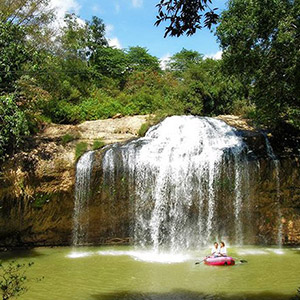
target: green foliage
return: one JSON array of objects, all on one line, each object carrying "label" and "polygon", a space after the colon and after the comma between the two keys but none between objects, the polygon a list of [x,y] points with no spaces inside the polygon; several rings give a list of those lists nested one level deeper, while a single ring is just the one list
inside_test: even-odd
[{"label": "green foliage", "polygon": [[164,111],[157,111],[155,115],[150,116],[146,123],[143,123],[140,128],[138,132],[139,136],[141,137],[145,136],[145,135],[149,129],[151,127],[157,124],[167,117],[168,116],[173,114],[171,113],[169,114],[168,112]]},{"label": "green foliage", "polygon": [[13,87],[16,80],[21,77],[21,72],[25,64],[32,61],[32,55],[25,40],[26,38],[26,34],[23,28],[14,24],[9,22],[5,23],[0,20],[0,47],[1,51],[0,60],[0,92],[2,91],[9,92],[13,91]]},{"label": "green foliage", "polygon": [[93,60],[94,56],[98,49],[109,45],[105,37],[105,26],[103,22],[100,18],[94,16],[90,22],[87,22],[83,25],[78,22],[78,17],[74,14],[66,14],[64,21],[65,21],[65,25],[62,29],[62,33],[60,39],[62,46],[63,53],[61,53],[64,57],[81,59],[85,61],[89,59]]},{"label": "green foliage", "polygon": [[156,26],[160,25],[161,22],[169,22],[165,29],[165,37],[169,35],[178,37],[184,34],[188,35],[193,35],[197,29],[201,29],[203,26],[211,29],[212,25],[217,23],[218,19],[218,15],[216,13],[216,8],[212,9],[210,6],[211,0],[199,0],[195,1],[191,0],[162,0],[156,5],[158,8],[157,20],[155,23]]},{"label": "green foliage", "polygon": [[69,124],[74,124],[78,123],[82,120],[81,118],[81,114],[80,107],[69,102],[64,100],[59,101],[53,100],[45,107],[44,111],[45,115],[50,117],[52,121],[56,123]]},{"label": "green foliage", "polygon": [[159,62],[158,58],[155,57],[149,54],[147,49],[142,47],[137,46],[135,47],[129,47],[129,48],[127,52],[127,57],[129,65],[129,66],[132,70],[139,71],[147,71],[145,70],[159,71],[160,69]]},{"label": "green foliage", "polygon": [[62,145],[64,145],[65,147],[66,144],[79,138],[79,136],[77,135],[75,135],[67,133],[68,134],[66,134],[63,136],[61,138]]},{"label": "green foliage", "polygon": [[47,204],[51,199],[51,195],[46,193],[36,193],[34,196],[33,207],[38,208],[42,208],[46,202]]},{"label": "green foliage", "polygon": [[142,124],[138,132],[138,135],[141,137],[145,136],[146,133],[151,126],[151,123],[149,122],[145,122],[147,123]]},{"label": "green foliage", "polygon": [[[211,59],[202,59],[201,55],[197,56],[195,52],[183,49],[180,53],[174,55],[170,63],[171,70],[178,79],[180,83],[176,91],[177,96],[180,102],[183,106],[183,111],[185,114],[202,115],[215,115],[228,113],[232,113],[236,106],[235,103],[240,101],[244,96],[244,89],[240,82],[233,76],[225,76],[222,71],[222,62]],[[237,111],[239,115],[242,111]]]},{"label": "green foliage", "polygon": [[15,98],[11,95],[12,96],[0,96],[0,160],[4,159],[6,153],[13,151],[18,148],[23,141],[25,136],[29,134],[28,128],[28,124],[24,113],[20,109],[15,102]]},{"label": "green foliage", "polygon": [[75,154],[75,158],[76,162],[87,150],[87,146],[88,147],[87,143],[83,142],[81,142],[76,145]]},{"label": "green foliage", "polygon": [[0,290],[2,294],[2,299],[7,300],[12,298],[17,297],[24,293],[28,290],[26,286],[27,278],[26,273],[27,269],[33,265],[33,263],[23,264],[17,263],[16,261],[12,261],[6,264],[0,262]]},{"label": "green foliage", "polygon": [[128,63],[126,55],[124,51],[119,49],[108,47],[101,47],[96,50],[90,62],[95,74],[99,79],[99,85],[105,81],[105,78],[111,78],[118,81],[118,85],[122,85],[123,81],[125,78],[128,66]]},{"label": "green foliage", "polygon": [[23,38],[16,42],[25,46],[31,44],[30,55],[35,56],[41,48],[49,49],[52,45],[54,30],[53,26],[49,26],[54,17],[54,8],[50,5],[52,1],[46,0],[18,0],[10,1],[0,0],[0,23],[2,22],[9,26],[13,26],[26,32],[26,39]]},{"label": "green foliage", "polygon": [[299,29],[300,25],[300,6],[299,1],[281,1],[271,0],[261,1],[239,0],[230,0],[229,9],[223,12],[220,25],[217,30],[217,34],[223,48],[224,65],[228,73],[237,75],[242,80],[243,84],[249,87],[251,101],[255,103],[258,116],[261,122],[274,126],[282,121],[286,121],[296,126],[300,125],[299,103],[300,61],[299,49],[300,41]]},{"label": "green foliage", "polygon": [[[47,0],[17,0],[12,3],[5,1],[0,3],[0,96],[0,133],[0,160],[19,147],[28,132],[37,132],[44,121],[65,124],[77,124],[86,120],[110,118],[117,114],[127,115],[146,114],[154,114],[160,117],[184,114],[202,115],[235,114],[243,115],[271,125],[284,121],[300,129],[299,86],[300,79],[299,32],[299,2],[287,0],[283,1],[269,0],[264,1],[230,0],[228,10],[223,12],[217,34],[223,48],[223,59],[219,61],[205,58],[196,51],[184,49],[173,55],[165,71],[161,70],[158,59],[150,54],[147,49],[139,46],[123,50],[110,47],[105,37],[105,25],[101,19],[94,17],[83,24],[75,14],[67,14],[62,28],[54,35],[48,24],[54,16]],[[157,22],[170,20],[171,24],[166,33],[171,35],[192,34],[200,25],[201,17],[198,13],[208,8],[203,0],[193,7],[189,1],[162,1],[159,6],[160,15]],[[86,146],[77,144],[76,160],[87,150]],[[144,135],[148,127],[156,123],[151,120],[141,127],[139,135]],[[69,133],[62,138],[62,143],[65,144],[77,138]],[[204,17],[210,25],[209,21],[215,18],[214,12],[208,9],[209,14]],[[97,148],[102,146],[100,141],[93,145]],[[12,91],[15,97],[9,96]],[[171,6],[169,11],[163,10]],[[175,23],[179,19],[183,23]],[[174,19],[167,18],[173,15]]]},{"label": "green foliage", "polygon": [[183,48],[181,51],[173,55],[170,59],[169,64],[168,62],[168,67],[171,71],[175,71],[178,76],[182,75],[182,72],[186,71],[191,67],[196,64],[199,64],[203,59],[203,55],[196,51],[190,50]]},{"label": "green foliage", "polygon": [[95,150],[99,149],[105,146],[105,143],[101,140],[95,140],[93,143],[92,149]]},{"label": "green foliage", "polygon": [[10,22],[15,24],[19,26],[25,26],[31,29],[31,31],[38,28],[43,27],[51,21],[53,17],[53,10],[50,6],[49,0],[16,0],[11,2],[9,1],[0,1],[0,20],[7,23]]}]

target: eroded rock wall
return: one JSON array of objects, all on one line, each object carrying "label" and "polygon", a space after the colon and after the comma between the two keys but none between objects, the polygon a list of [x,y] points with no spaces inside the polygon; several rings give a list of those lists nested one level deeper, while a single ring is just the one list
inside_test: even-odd
[{"label": "eroded rock wall", "polygon": [[[142,125],[148,120],[150,116],[135,116],[121,118],[86,122],[77,126],[67,125],[49,125],[39,134],[28,142],[22,151],[12,156],[0,166],[0,246],[61,245],[69,245],[72,241],[76,156],[76,148],[79,143],[85,143],[86,149],[92,149],[95,141],[99,141],[105,145],[117,142],[124,142],[138,137],[138,132]],[[91,207],[91,237],[94,243],[99,243],[105,241],[105,235],[109,238],[112,228],[117,228],[117,213],[109,217],[110,213],[107,209],[107,201],[98,199]],[[98,223],[103,224],[98,231]],[[97,172],[101,172],[100,167]],[[100,212],[96,207],[100,207]],[[121,228],[117,233],[121,232]]]},{"label": "eroded rock wall", "polygon": [[[28,148],[12,157],[1,166],[0,191],[0,246],[70,245],[72,240],[75,176],[75,157],[76,145],[81,142],[86,142],[90,150],[94,141],[99,139],[106,144],[117,142],[123,143],[138,136],[138,132],[142,124],[147,121],[148,116],[136,116],[112,120],[86,122],[78,126],[62,125],[53,125],[46,128],[42,133],[29,143]],[[294,134],[273,133],[268,135],[270,142],[279,161],[279,173],[280,193],[279,198],[274,165],[267,152],[264,135],[254,129],[244,121],[232,116],[219,117],[239,130],[249,148],[249,159],[251,183],[249,190],[251,194],[251,224],[246,225],[254,232],[254,239],[248,243],[257,243],[276,244],[278,240],[278,225],[282,223],[282,237],[283,243],[289,245],[300,244],[300,194],[299,137]],[[88,242],[94,244],[130,242],[131,231],[134,214],[132,200],[129,196],[126,178],[122,178],[116,186],[112,186],[104,182],[101,165],[104,149],[96,150],[92,174],[92,188],[89,209],[89,219]],[[67,134],[77,137],[66,143],[62,143],[62,137]],[[279,219],[278,208],[280,203],[281,216]]]}]

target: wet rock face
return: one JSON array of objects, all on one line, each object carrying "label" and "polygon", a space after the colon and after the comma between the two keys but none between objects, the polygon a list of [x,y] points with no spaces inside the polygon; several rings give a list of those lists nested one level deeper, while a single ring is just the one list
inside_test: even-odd
[{"label": "wet rock face", "polygon": [[[85,122],[77,126],[51,124],[35,137],[31,139],[23,150],[11,157],[0,166],[0,246],[53,245],[70,245],[72,241],[72,236],[74,201],[75,173],[76,162],[75,157],[76,148],[79,143],[86,143],[87,150],[91,148],[94,142],[100,140],[105,144],[117,142],[122,142],[138,137],[138,132],[142,124],[146,122],[149,116],[134,116],[123,118]],[[91,213],[95,222],[91,223],[91,235],[93,242],[98,243],[110,237],[113,228],[117,227],[118,213],[111,217],[104,204],[105,200],[97,200],[94,205],[96,213],[92,208]],[[117,230],[118,237],[121,231],[125,231],[124,227]],[[96,211],[100,204],[101,213]],[[103,224],[98,231],[98,223]],[[103,221],[99,223],[99,215]]]},{"label": "wet rock face", "polygon": [[[252,187],[253,197],[253,220],[256,230],[256,242],[260,244],[278,244],[278,229],[280,225],[282,229],[282,244],[291,245],[300,244],[300,167],[298,157],[286,157],[279,160],[279,192],[278,194],[274,167],[269,159],[261,160],[260,164],[258,182]],[[279,216],[279,208],[281,211]]]},{"label": "wet rock face", "polygon": [[46,143],[42,142],[33,150],[15,155],[12,159],[4,164],[2,170],[2,178],[0,181],[0,246],[17,246],[37,244],[39,245],[68,244],[70,239],[69,232],[69,227],[72,226],[71,221],[73,203],[69,200],[73,196],[74,178],[75,174],[73,164],[73,155],[65,148],[60,145],[53,142]]},{"label": "wet rock face", "polygon": [[[104,123],[85,123],[75,128],[54,126],[36,138],[32,146],[25,151],[17,154],[1,166],[0,189],[0,246],[65,245],[70,245],[72,241],[75,177],[75,149],[77,143],[83,141],[92,146],[94,139],[103,139],[107,144],[115,142],[124,142],[136,137],[141,124],[147,119],[139,117],[131,121],[127,117],[125,121],[121,118]],[[279,176],[280,190],[278,194],[274,165],[266,150],[265,136],[244,124],[244,122],[231,116],[226,119],[223,115],[223,120],[236,127],[248,146],[248,155],[252,181],[249,190],[251,198],[251,224],[246,224],[252,231],[254,238],[249,239],[249,243],[257,243],[276,244],[278,240],[278,227],[282,226],[282,238],[283,244],[291,245],[300,244],[300,169],[299,140],[296,134],[273,133],[267,136],[279,161]],[[103,182],[102,160],[105,149],[96,150],[91,179],[91,192],[89,204],[89,218],[88,243],[96,244],[115,243],[128,243],[132,234],[134,218],[132,199],[130,199],[126,177],[121,176],[115,187]],[[60,138],[72,130],[74,134],[79,131],[79,138],[63,145]],[[281,214],[279,219],[278,208],[280,204]]]}]

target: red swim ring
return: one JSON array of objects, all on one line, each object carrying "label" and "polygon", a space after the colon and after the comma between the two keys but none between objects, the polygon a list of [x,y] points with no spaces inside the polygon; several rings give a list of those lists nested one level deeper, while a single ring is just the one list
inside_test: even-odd
[{"label": "red swim ring", "polygon": [[219,266],[233,265],[235,264],[235,260],[231,257],[225,256],[227,257],[217,257],[209,256],[211,257],[207,257],[204,259],[204,263],[208,265]]}]

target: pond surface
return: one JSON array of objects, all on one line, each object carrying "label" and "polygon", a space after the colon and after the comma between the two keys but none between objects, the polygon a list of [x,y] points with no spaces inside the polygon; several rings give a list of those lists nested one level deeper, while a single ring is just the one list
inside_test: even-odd
[{"label": "pond surface", "polygon": [[[31,250],[5,253],[1,254],[0,258],[6,261],[16,259],[20,262],[34,262],[33,266],[26,273],[31,280],[28,285],[29,291],[17,299],[26,300],[105,300],[124,299],[128,300],[211,299],[279,299],[289,299],[296,294],[296,290],[300,285],[300,248],[287,248],[279,249],[275,248],[249,247],[229,248],[228,252],[233,256],[248,261],[234,266],[222,267],[207,266],[201,263],[196,265],[196,261],[201,259],[209,250],[205,249],[175,255],[167,253],[158,254],[150,251],[137,250],[132,247],[117,247],[58,248],[38,248]],[[36,282],[33,278],[44,276],[42,282]]]}]

